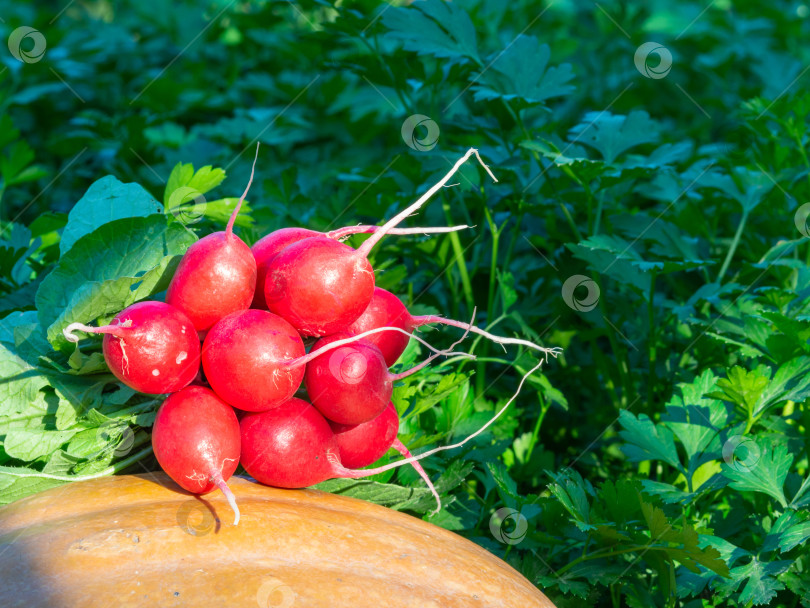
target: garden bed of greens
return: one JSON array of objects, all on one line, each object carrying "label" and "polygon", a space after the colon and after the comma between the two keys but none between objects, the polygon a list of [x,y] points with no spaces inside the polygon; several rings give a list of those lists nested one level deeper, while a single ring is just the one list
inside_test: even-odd
[{"label": "garden bed of greens", "polygon": [[[494,1],[181,3],[101,1],[53,5],[3,2],[0,94],[0,504],[81,478],[158,470],[150,434],[161,399],[135,392],[109,373],[98,338],[71,344],[62,332],[72,322],[103,326],[127,306],[146,299],[162,300],[182,255],[198,238],[224,228],[249,178],[256,143],[261,143],[255,178],[233,229],[249,246],[280,227],[299,226],[325,232],[353,224],[383,224],[437,183],[468,148],[476,148],[498,180],[468,161],[407,226],[473,226],[445,234],[386,238],[368,253],[378,286],[398,295],[413,315],[440,315],[564,351],[526,379],[519,396],[491,427],[461,447],[420,460],[442,499],[441,512],[416,471],[403,466],[365,480],[333,479],[317,486],[414,514],[471,539],[509,562],[560,606],[649,607],[810,606],[810,342],[810,160],[808,156],[810,8],[794,2],[500,2]],[[400,440],[414,453],[458,441],[476,431],[509,401],[538,354],[470,335],[461,346],[477,358],[443,358],[394,386]],[[436,347],[448,348],[461,332],[427,327],[417,333]],[[412,340],[395,370],[405,370],[427,358],[427,348]],[[369,235],[356,234],[345,242],[358,248]]]}]

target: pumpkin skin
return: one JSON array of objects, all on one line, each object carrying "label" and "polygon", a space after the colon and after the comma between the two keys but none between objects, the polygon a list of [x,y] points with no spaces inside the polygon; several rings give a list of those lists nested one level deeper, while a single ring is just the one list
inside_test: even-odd
[{"label": "pumpkin skin", "polygon": [[163,474],[107,477],[64,485],[23,499],[0,509],[0,605],[6,608],[86,608],[175,606],[252,608],[267,606],[290,608],[388,608],[555,608],[532,584],[504,562],[468,540],[416,518],[367,502],[311,490],[284,490],[265,487],[244,479],[232,477],[230,485],[243,511],[239,526],[230,525],[230,508],[218,493],[199,498],[183,491]]}]

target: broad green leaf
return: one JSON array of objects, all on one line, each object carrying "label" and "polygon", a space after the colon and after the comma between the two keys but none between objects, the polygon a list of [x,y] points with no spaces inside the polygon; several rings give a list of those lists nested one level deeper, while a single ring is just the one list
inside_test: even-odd
[{"label": "broad green leaf", "polygon": [[672,432],[666,426],[654,424],[646,414],[640,414],[638,418],[627,410],[621,410],[619,418],[619,423],[624,429],[618,433],[627,443],[621,446],[622,451],[626,454],[631,461],[637,462],[649,460],[662,460],[683,473],[683,470],[674,441]]},{"label": "broad green leaf", "polygon": [[355,480],[349,479],[331,479],[312,486],[311,488],[327,492],[344,495],[376,503],[395,510],[400,510],[407,507],[414,500],[431,494],[426,488],[412,488],[391,484],[385,484],[374,481],[359,479]]},{"label": "broad green leaf", "polygon": [[550,51],[548,44],[541,44],[536,37],[521,34],[504,50],[497,53],[484,71],[472,77],[476,101],[501,98],[507,101],[516,99],[530,105],[540,104],[549,98],[562,96],[571,93],[575,88],[568,83],[575,77],[569,64],[564,64],[558,67],[549,67]]},{"label": "broad green leaf", "polygon": [[585,115],[583,122],[571,129],[569,133],[569,139],[573,142],[577,142],[594,148],[599,151],[607,164],[613,164],[617,157],[627,150],[645,143],[651,143],[657,141],[659,128],[656,122],[652,120],[646,112],[637,109],[626,116],[620,115],[614,115],[609,112],[591,112]]},{"label": "broad green leaf", "polygon": [[590,482],[583,479],[579,473],[572,469],[566,469],[558,473],[549,473],[555,482],[549,488],[551,492],[560,502],[572,517],[576,526],[583,531],[595,529],[591,521],[590,504],[589,497],[593,497],[596,493]]},{"label": "broad green leaf", "polygon": [[769,383],[769,378],[757,370],[747,370],[739,366],[734,366],[728,373],[728,379],[722,378],[717,381],[718,392],[710,395],[731,401],[745,412],[751,414],[755,412],[758,403]]},{"label": "broad green leaf", "polygon": [[186,164],[178,163],[173,169],[166,184],[164,192],[164,206],[168,212],[171,207],[170,203],[174,192],[183,187],[187,187],[195,191],[200,194],[205,194],[220,184],[225,179],[226,175],[224,170],[219,168],[214,168],[210,165],[202,167],[195,172],[192,163]]},{"label": "broad green leaf", "polygon": [[84,195],[73,207],[68,216],[68,222],[63,231],[60,243],[60,252],[64,256],[82,236],[87,235],[106,223],[122,218],[141,217],[163,212],[163,206],[137,183],[123,183],[111,175],[102,178],[93,183]]},{"label": "broad green leaf", "polygon": [[55,406],[49,404],[43,390],[50,385],[48,378],[37,367],[39,351],[47,350],[47,343],[41,334],[35,312],[15,312],[0,320],[0,396],[0,424],[5,417],[16,416],[23,420],[28,416],[42,416]]},{"label": "broad green leaf", "polygon": [[31,468],[0,466],[0,504],[7,504],[31,494],[39,492],[64,484],[65,480],[46,478],[41,472]]},{"label": "broad green leaf", "polygon": [[736,166],[730,175],[715,169],[707,171],[698,178],[697,187],[706,187],[719,190],[738,202],[746,213],[750,212],[758,206],[764,198],[774,187],[774,182],[771,176],[759,170],[753,170],[743,166]]},{"label": "broad green leaf", "polygon": [[44,456],[48,456],[58,448],[70,440],[78,431],[36,430],[28,428],[17,428],[8,430],[2,447],[8,455],[19,460],[30,462]]},{"label": "broad green leaf", "polygon": [[107,223],[92,233],[82,237],[41,284],[36,299],[40,323],[47,329],[48,340],[57,348],[65,348],[68,344],[61,331],[71,322],[88,323],[103,316],[112,314],[165,288],[179,258],[196,239],[192,233],[176,222],[168,224],[164,215],[153,215],[148,217],[126,218]]},{"label": "broad green leaf", "polygon": [[755,413],[759,415],[770,407],[788,400],[799,402],[804,401],[810,394],[810,357],[802,355],[780,366],[776,371],[772,378],[763,391]]},{"label": "broad green leaf", "polygon": [[519,500],[519,496],[516,482],[511,478],[505,465],[498,461],[487,463],[487,468],[494,481],[501,499],[503,502],[511,502]]},{"label": "broad green leaf", "polygon": [[756,444],[758,454],[751,451],[748,458],[731,464],[725,463],[723,467],[723,475],[730,480],[730,487],[740,491],[760,492],[769,495],[780,503],[784,508],[787,504],[783,487],[795,455],[789,453],[786,445],[782,444],[772,447],[763,440],[756,438],[751,440]]},{"label": "broad green leaf", "polygon": [[737,591],[741,584],[745,583],[739,596],[740,605],[764,605],[769,603],[784,586],[776,577],[783,572],[790,566],[791,562],[787,561],[761,561],[754,555],[749,563],[730,569],[730,579],[718,579],[714,586],[716,591],[727,596]]},{"label": "broad green leaf", "polygon": [[682,383],[678,385],[679,395],[675,395],[666,406],[666,413],[661,419],[675,434],[683,445],[690,459],[708,449],[717,437],[719,430],[725,427],[729,417],[726,407],[719,401],[705,396],[715,388],[717,379],[710,369],[707,369],[691,383]]},{"label": "broad green leaf", "polygon": [[382,14],[382,22],[389,30],[386,37],[402,41],[406,50],[442,58],[458,60],[468,58],[480,63],[478,54],[475,27],[468,13],[456,4],[435,0],[425,0],[407,8],[402,7],[385,10]]},{"label": "broad green leaf", "polygon": [[788,510],[783,513],[772,526],[763,544],[763,551],[771,551],[778,547],[780,552],[784,553],[790,551],[794,548],[807,542],[810,537],[810,515],[803,511],[798,511]]}]

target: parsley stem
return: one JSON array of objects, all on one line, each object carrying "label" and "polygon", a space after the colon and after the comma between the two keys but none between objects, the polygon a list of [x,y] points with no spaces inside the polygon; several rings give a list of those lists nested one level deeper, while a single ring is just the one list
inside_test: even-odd
[{"label": "parsley stem", "polygon": [[717,283],[722,283],[722,280],[727,271],[731,261],[740,241],[748,218],[749,213],[748,209],[744,209],[736,232],[725,259],[717,278]]}]

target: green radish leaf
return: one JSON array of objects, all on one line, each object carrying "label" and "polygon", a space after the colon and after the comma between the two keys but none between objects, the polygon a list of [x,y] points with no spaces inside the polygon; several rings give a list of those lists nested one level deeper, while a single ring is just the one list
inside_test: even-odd
[{"label": "green radish leaf", "polygon": [[122,183],[113,176],[109,175],[94,182],[79,201],[72,208],[68,216],[68,222],[63,231],[60,243],[60,252],[64,256],[81,237],[91,233],[104,224],[121,218],[140,217],[163,212],[163,206],[137,183]]},{"label": "green radish leaf", "polygon": [[50,454],[71,439],[79,431],[63,431],[20,429],[14,428],[7,432],[3,446],[6,453],[16,459],[29,462]]},{"label": "green radish leaf", "polygon": [[219,168],[214,168],[210,165],[202,167],[195,172],[192,163],[186,164],[178,163],[173,169],[166,184],[163,203],[168,211],[171,207],[171,199],[174,192],[183,187],[191,188],[200,194],[205,194],[222,183],[226,176],[225,171]]},{"label": "green radish leaf", "polygon": [[3,380],[0,384],[0,425],[8,424],[7,416],[26,420],[28,416],[43,416],[54,411],[55,405],[48,401],[43,390],[50,385],[49,377],[38,368],[38,353],[49,348],[41,333],[34,312],[14,312],[0,321],[0,376]]},{"label": "green radish leaf", "polygon": [[23,497],[64,484],[65,480],[47,478],[41,472],[31,468],[0,466],[0,504],[7,504]]},{"label": "green radish leaf", "polygon": [[62,334],[62,330],[73,322],[89,323],[100,317],[117,313],[124,308],[165,288],[180,257],[197,238],[179,223],[168,224],[164,215],[152,215],[147,217],[119,219],[106,224],[92,233],[82,237],[41,284],[36,299],[40,323],[47,329],[48,340],[56,349],[68,348],[69,344]]},{"label": "green radish leaf", "polygon": [[430,496],[429,490],[425,488],[412,488],[389,484],[385,484],[374,481],[361,479],[331,479],[312,486],[312,489],[348,496],[376,503],[395,510],[401,510],[414,500],[426,496]]},{"label": "green radish leaf", "polygon": [[[238,197],[230,197],[204,203],[203,215],[214,222],[222,225],[226,225],[239,199]],[[246,199],[242,204],[239,212],[234,222],[234,225],[242,228],[249,228],[254,225],[254,220],[251,216],[252,208]]]}]

